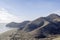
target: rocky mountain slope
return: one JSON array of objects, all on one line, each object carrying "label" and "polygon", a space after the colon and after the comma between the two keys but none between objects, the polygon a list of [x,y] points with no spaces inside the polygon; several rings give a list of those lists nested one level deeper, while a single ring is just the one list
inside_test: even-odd
[{"label": "rocky mountain slope", "polygon": [[11,29],[13,30],[9,30],[1,34],[0,35],[0,40],[10,40],[10,36],[18,30],[16,29]]},{"label": "rocky mountain slope", "polygon": [[[41,17],[34,20],[30,22],[25,25],[24,25],[24,28],[22,30],[19,30],[18,29],[15,32],[12,32],[13,34],[11,34],[11,36],[6,37],[7,38],[6,40],[8,39],[8,37],[9,37],[9,40],[55,40],[58,39],[59,40],[58,38],[60,37],[60,16],[56,14],[51,14],[45,17]],[[10,31],[6,32],[5,33],[1,34],[2,36],[0,36],[0,37],[2,37],[2,38],[6,36],[8,32]],[[12,27],[16,25],[14,25]],[[9,33],[8,35],[10,35]],[[4,36],[2,37],[2,36]],[[11,32],[11,31],[10,32]],[[5,39],[5,38],[4,39]],[[2,39],[3,40],[3,39]]]},{"label": "rocky mountain slope", "polygon": [[31,21],[25,21],[20,23],[12,22],[7,24],[6,27],[13,28],[17,28],[22,29],[26,26],[25,25],[29,23]]},{"label": "rocky mountain slope", "polygon": [[[52,14],[46,17],[43,17],[43,18],[39,18],[33,21],[32,23],[28,24],[28,26],[26,28],[24,28],[24,31],[29,32],[31,35],[33,35],[34,37],[36,37],[36,38],[45,38],[45,37],[48,37],[48,35],[55,35],[55,34],[60,34],[60,16],[56,14]],[[31,24],[33,23],[34,24],[38,26],[35,27],[35,26],[33,26]],[[31,28],[32,28],[32,31],[31,31]],[[39,25],[37,25],[38,23]],[[39,24],[40,21],[40,24]],[[41,20],[42,20],[42,21]]]}]

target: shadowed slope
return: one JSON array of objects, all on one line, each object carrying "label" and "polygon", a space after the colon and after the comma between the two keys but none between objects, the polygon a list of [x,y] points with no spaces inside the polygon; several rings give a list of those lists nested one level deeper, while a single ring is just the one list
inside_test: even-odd
[{"label": "shadowed slope", "polygon": [[33,31],[33,30],[38,28],[44,24],[44,17],[42,17],[37,19],[33,21],[32,21],[26,25],[24,29],[23,30],[27,32]]},{"label": "shadowed slope", "polygon": [[[56,14],[52,14],[46,17],[41,17],[26,24],[22,30],[17,30],[16,33],[12,35],[17,36],[15,34],[19,34],[20,34],[20,36],[18,35],[18,36],[24,40],[23,37],[28,39],[31,38],[36,38],[36,39],[45,38],[52,37],[54,35],[60,35],[60,16]],[[4,35],[8,35],[6,34],[8,33],[4,34]],[[21,33],[22,35],[24,36],[21,36]],[[16,38],[15,36],[14,38]],[[20,33],[20,31],[21,31],[21,32]],[[7,38],[8,38],[8,37],[7,36]],[[13,37],[12,36],[12,38],[13,38]],[[43,39],[43,40],[44,40],[45,39]]]},{"label": "shadowed slope", "polygon": [[12,22],[7,24],[6,26],[10,28],[19,28],[21,31],[25,26],[25,25],[29,23],[31,21],[23,21],[25,22],[18,23]]}]

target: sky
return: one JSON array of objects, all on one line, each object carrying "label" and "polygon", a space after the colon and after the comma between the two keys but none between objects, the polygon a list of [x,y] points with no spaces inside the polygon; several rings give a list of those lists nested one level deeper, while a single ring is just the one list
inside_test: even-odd
[{"label": "sky", "polygon": [[[33,20],[37,18],[42,16],[46,16],[52,13],[55,13],[60,15],[60,0],[0,0],[0,10],[3,9],[4,9],[5,12],[5,10],[8,11],[8,14],[15,15],[17,17],[19,17],[19,19],[24,20]],[[1,13],[0,12],[0,14],[1,14]]]}]

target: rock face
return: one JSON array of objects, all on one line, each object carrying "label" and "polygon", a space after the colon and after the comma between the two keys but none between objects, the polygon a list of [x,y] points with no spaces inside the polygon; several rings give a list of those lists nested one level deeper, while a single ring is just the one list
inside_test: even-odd
[{"label": "rock face", "polygon": [[31,22],[29,21],[25,21],[21,23],[17,23],[13,22],[7,24],[6,27],[14,28],[18,28],[23,29],[27,23]]},{"label": "rock face", "polygon": [[23,30],[27,32],[33,31],[33,30],[38,28],[44,24],[44,19],[45,21],[44,17],[40,17],[42,18],[39,18],[27,24]]},{"label": "rock face", "polygon": [[[10,24],[6,25],[10,27],[17,27],[20,28],[21,26],[23,26],[23,29],[22,30],[17,30],[17,32],[16,32],[17,35],[18,33],[24,35],[26,37],[27,34],[27,37],[29,36],[30,38],[33,37],[34,38],[40,39],[40,38],[47,38],[47,37],[50,37],[54,35],[60,35],[60,16],[56,14],[51,14],[52,15],[46,16],[46,17],[41,17],[36,19],[37,19],[30,22],[30,21],[27,21],[27,22],[22,22],[22,23],[19,23],[17,24],[17,23],[10,23]],[[13,34],[14,36],[17,36]],[[21,35],[19,37],[21,37],[22,38]],[[21,32],[18,32],[21,31]],[[21,33],[21,32],[23,32]],[[32,36],[30,37],[30,36]]]},{"label": "rock face", "polygon": [[35,37],[37,38],[41,38],[48,37],[48,35],[51,35],[60,34],[60,16],[56,14],[52,14],[46,17],[41,17],[33,21],[26,26],[23,30],[29,33]]},{"label": "rock face", "polygon": [[54,24],[52,25],[58,26],[58,25],[60,21],[60,16],[56,14],[52,14],[46,17],[41,17],[33,21],[26,25],[26,29],[25,27],[24,29],[26,32],[28,28],[28,30],[33,29],[33,30],[44,25],[44,21],[49,21],[47,22]]}]

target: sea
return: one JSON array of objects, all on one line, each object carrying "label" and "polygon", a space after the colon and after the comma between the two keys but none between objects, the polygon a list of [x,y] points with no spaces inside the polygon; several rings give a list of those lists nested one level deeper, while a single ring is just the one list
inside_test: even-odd
[{"label": "sea", "polygon": [[0,34],[12,29],[13,28],[6,27],[7,23],[0,23]]}]

